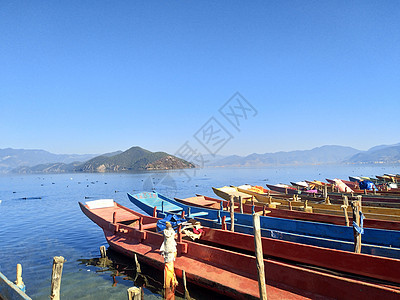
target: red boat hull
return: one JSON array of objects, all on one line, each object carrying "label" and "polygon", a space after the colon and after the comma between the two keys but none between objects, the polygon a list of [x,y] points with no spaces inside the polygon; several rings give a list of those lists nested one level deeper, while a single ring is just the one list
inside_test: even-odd
[{"label": "red boat hull", "polygon": [[[180,277],[184,269],[188,280],[194,283],[217,291],[230,297],[246,299],[259,297],[255,256],[231,251],[187,240],[178,240],[178,256],[175,262],[176,275]],[[320,299],[324,298],[359,299],[371,298],[390,299],[399,299],[400,291],[394,288],[354,279],[345,278],[324,272],[318,271],[269,258],[264,260],[265,272],[267,280],[267,292],[270,299],[300,299],[307,298]],[[118,205],[114,207],[90,209],[80,203],[82,211],[93,221],[101,227],[110,246],[116,250],[129,256],[139,255],[139,259],[158,268],[163,269],[163,259],[158,250],[163,240],[163,236],[153,231],[157,219],[139,214],[133,211]],[[216,241],[235,248],[247,245],[249,251],[253,250],[252,236],[220,230],[205,228],[205,233],[201,240],[216,243]],[[375,260],[381,259],[382,267],[389,268],[385,263],[392,262],[391,269],[398,270],[398,261],[365,255],[355,255],[368,259],[369,264],[377,267]],[[285,254],[294,257],[303,256],[302,250],[295,248],[295,243],[284,242],[281,247],[275,248],[278,254],[291,244],[294,248]],[[328,253],[333,253],[329,249],[324,260],[336,263]],[[264,249],[271,249],[271,245],[263,239]],[[351,259],[350,264],[358,267],[363,266]],[[139,221],[134,225],[127,225],[123,224],[132,221]],[[344,265],[350,262],[345,259]],[[367,272],[376,272],[375,269]]]}]

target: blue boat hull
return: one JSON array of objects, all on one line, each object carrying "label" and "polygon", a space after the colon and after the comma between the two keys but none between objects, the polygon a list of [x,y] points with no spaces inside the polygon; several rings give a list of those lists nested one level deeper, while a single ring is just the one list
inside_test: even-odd
[{"label": "blue boat hull", "polygon": [[[263,236],[278,239],[317,246],[347,251],[353,251],[353,228],[349,227],[329,224],[277,218],[273,217],[261,216],[260,221]],[[153,214],[154,207],[157,207],[157,216],[163,218],[168,213],[180,214],[184,210],[186,218],[192,218],[199,219],[204,226],[215,228],[221,228],[222,224],[222,216],[226,217],[228,228],[230,227],[230,213],[226,211],[208,209],[190,206],[183,204],[157,193],[140,193],[133,196],[128,194],[130,201],[148,214]],[[400,258],[400,232],[398,231],[364,228],[364,233],[362,237],[362,253],[376,255],[394,258]],[[235,231],[249,234],[253,233],[252,215],[235,213]]]}]

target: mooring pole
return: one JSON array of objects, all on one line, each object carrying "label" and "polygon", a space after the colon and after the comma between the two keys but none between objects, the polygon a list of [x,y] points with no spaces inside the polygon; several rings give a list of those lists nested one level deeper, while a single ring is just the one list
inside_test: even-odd
[{"label": "mooring pole", "polygon": [[61,256],[57,256],[53,258],[53,264],[51,282],[51,290],[50,299],[53,300],[59,300],[60,298],[60,294],[61,280],[63,265],[65,261],[65,259]]},{"label": "mooring pole", "polygon": [[106,258],[107,257],[106,252],[106,248],[104,245],[100,247],[100,252],[101,258]]},{"label": "mooring pole", "polygon": [[261,237],[260,220],[260,216],[257,214],[253,214],[253,224],[254,238],[255,248],[256,262],[258,277],[260,299],[265,300],[267,299],[267,296],[265,280],[264,263],[262,245]]},{"label": "mooring pole", "polygon": [[361,219],[360,215],[361,209],[361,202],[360,200],[356,200],[351,202],[351,204],[353,212],[353,224],[354,244],[354,252],[357,253],[361,253],[361,238],[362,230],[364,230],[360,227]]},{"label": "mooring pole", "polygon": [[230,197],[230,212],[231,222],[231,226],[230,231],[234,232],[234,199],[232,194]]},{"label": "mooring pole", "polygon": [[136,273],[141,273],[141,269],[137,256],[136,252],[134,256],[136,271]]},{"label": "mooring pole", "polygon": [[24,283],[22,279],[22,266],[21,264],[17,264],[16,271],[16,281],[15,283],[19,289],[21,289],[24,293],[26,290],[26,288]]},{"label": "mooring pole", "polygon": [[240,209],[240,213],[243,213],[243,203],[242,198],[243,197],[239,196],[239,203]]},{"label": "mooring pole", "polygon": [[345,196],[343,198],[343,205],[341,207],[343,208],[345,220],[345,224],[346,226],[350,226],[349,223],[348,211],[347,210],[349,205],[348,202],[348,198],[349,197]]},{"label": "mooring pole", "polygon": [[141,300],[142,289],[138,287],[131,287],[127,289],[128,299],[129,300]]},{"label": "mooring pole", "polygon": [[191,299],[191,297],[190,297],[188,289],[187,290],[186,274],[185,270],[182,270],[182,276],[184,288],[184,298],[187,299]]}]

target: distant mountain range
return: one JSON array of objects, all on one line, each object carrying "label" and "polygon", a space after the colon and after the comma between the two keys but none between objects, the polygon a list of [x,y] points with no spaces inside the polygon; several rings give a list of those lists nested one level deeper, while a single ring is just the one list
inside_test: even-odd
[{"label": "distant mountain range", "polygon": [[34,166],[20,166],[11,170],[12,173],[59,173],[82,172],[126,172],[140,170],[163,170],[174,169],[193,168],[196,166],[191,163],[164,152],[153,152],[137,147],[133,147],[123,152],[118,151],[101,155],[90,159],[85,162],[76,162],[69,163],[55,162],[39,164]]},{"label": "distant mountain range", "polygon": [[[87,154],[83,155],[71,154],[54,154],[44,150],[6,149],[0,149],[0,173],[58,173],[81,172],[113,172],[143,170],[156,170],[194,168],[194,164],[164,152],[153,152],[137,147],[133,147],[125,151],[118,151],[101,155]],[[341,164],[339,163],[355,164],[400,163],[400,143],[393,145],[381,145],[373,147],[366,152],[349,147],[329,145],[307,150],[259,154],[255,153],[247,156],[238,156],[234,155],[225,157],[220,156],[214,159],[204,156],[205,166],[214,167],[252,167],[286,165]]]},{"label": "distant mountain range", "polygon": [[54,154],[44,150],[37,150],[17,149],[7,148],[5,149],[0,149],[0,173],[8,172],[14,169],[22,166],[31,167],[40,164],[46,164],[51,162],[55,162],[67,164],[79,161],[86,161],[98,155],[94,154],[85,154],[81,155],[77,154]]},{"label": "distant mountain range", "polygon": [[332,145],[319,147],[309,150],[282,152],[259,154],[255,153],[247,156],[240,156],[232,155],[211,163],[210,166],[219,167],[258,167],[265,166],[288,165],[302,165],[325,164],[356,163],[400,163],[400,143],[395,145],[387,145],[375,146],[367,151],[363,151],[348,147]]},{"label": "distant mountain range", "polygon": [[400,143],[395,145],[387,145],[377,146],[372,148],[365,152],[361,152],[354,155],[347,162],[356,163],[400,163]]}]

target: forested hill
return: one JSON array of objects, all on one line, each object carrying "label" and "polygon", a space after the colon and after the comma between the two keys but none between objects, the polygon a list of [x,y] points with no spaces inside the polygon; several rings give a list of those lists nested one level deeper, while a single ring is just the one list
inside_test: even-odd
[{"label": "forested hill", "polygon": [[75,168],[76,171],[85,172],[114,172],[123,171],[146,170],[162,170],[173,169],[194,168],[195,166],[191,163],[164,152],[152,152],[139,147],[133,147],[119,154],[110,157],[100,156],[94,158]]}]

